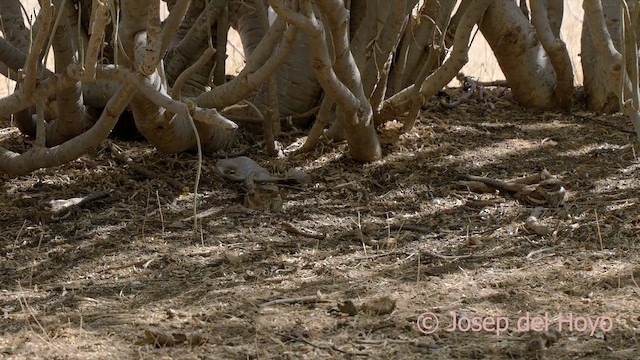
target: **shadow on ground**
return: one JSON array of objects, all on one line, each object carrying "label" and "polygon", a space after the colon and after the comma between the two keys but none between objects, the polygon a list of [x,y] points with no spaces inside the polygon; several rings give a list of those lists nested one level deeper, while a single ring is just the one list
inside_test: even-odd
[{"label": "shadow on ground", "polygon": [[[447,111],[431,105],[412,132],[385,146],[385,158],[373,164],[355,164],[345,154],[344,144],[278,160],[267,159],[252,146],[247,154],[275,173],[299,166],[313,176],[310,184],[279,188],[284,201],[280,212],[248,211],[239,206],[245,193],[241,186],[221,179],[214,169],[215,157],[205,160],[200,194],[200,212],[213,208],[195,233],[191,222],[193,194],[174,189],[160,179],[145,179],[114,160],[107,146],[62,168],[42,170],[17,179],[2,178],[0,204],[0,304],[2,311],[0,353],[6,357],[64,358],[325,358],[365,356],[375,358],[604,358],[630,359],[639,354],[640,274],[638,190],[638,165],[632,136],[620,118],[525,112],[496,95],[491,104],[473,102]],[[498,194],[479,195],[457,190],[454,183],[468,174],[510,179],[537,173],[544,168],[564,180],[569,194],[564,208],[544,210],[540,219],[554,234],[540,237],[523,225],[533,209]],[[141,143],[118,143],[138,164],[192,185],[197,161],[192,155],[166,156]],[[110,188],[116,191],[66,219],[52,219],[43,204],[50,200],[69,198]],[[393,311],[377,315],[361,311],[352,317],[337,307],[349,299],[360,309],[385,296],[391,300]],[[466,321],[473,318],[489,322],[500,317],[508,320],[508,328],[498,336],[486,326],[475,332]],[[559,330],[560,338],[537,347],[541,338],[529,318],[547,319],[548,330]],[[440,326],[430,335],[423,332],[425,311],[435,314]],[[167,347],[145,341],[145,336],[173,336],[177,343]],[[14,131],[0,141],[15,149],[21,146]],[[462,322],[449,332],[454,316]],[[287,299],[282,303],[264,304],[275,299]]]}]

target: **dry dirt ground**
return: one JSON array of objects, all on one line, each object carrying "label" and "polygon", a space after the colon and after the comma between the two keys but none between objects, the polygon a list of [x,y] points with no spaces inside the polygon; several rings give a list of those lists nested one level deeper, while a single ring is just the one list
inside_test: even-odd
[{"label": "dry dirt ground", "polygon": [[[279,185],[282,206],[268,212],[241,207],[246,191],[242,185],[222,178],[213,165],[223,154],[205,157],[199,193],[200,229],[194,233],[191,219],[197,159],[193,154],[165,155],[143,142],[112,141],[137,164],[162,175],[148,178],[114,158],[109,143],[63,167],[38,171],[18,178],[0,176],[0,358],[85,359],[175,359],[430,358],[631,359],[640,357],[640,256],[639,167],[630,126],[621,117],[530,112],[513,104],[507,91],[496,90],[486,103],[475,100],[453,109],[443,109],[436,100],[430,102],[411,133],[384,145],[384,159],[364,166],[349,159],[344,144],[326,144],[316,151],[275,160],[265,157],[259,139],[246,134],[241,152],[278,175],[296,166],[311,175],[310,183]],[[538,219],[553,233],[540,237],[524,225],[533,210],[502,194],[474,194],[454,186],[466,173],[508,180],[537,173],[543,168],[564,179],[568,193],[564,208],[543,210]],[[63,216],[54,216],[45,206],[49,201],[72,198],[112,188],[113,193]],[[0,144],[15,150],[27,149],[26,141],[3,119]],[[285,147],[297,140],[295,133],[282,138]],[[188,186],[179,190],[163,175]],[[439,321],[437,329],[429,313]],[[454,330],[452,313],[458,321]]]}]

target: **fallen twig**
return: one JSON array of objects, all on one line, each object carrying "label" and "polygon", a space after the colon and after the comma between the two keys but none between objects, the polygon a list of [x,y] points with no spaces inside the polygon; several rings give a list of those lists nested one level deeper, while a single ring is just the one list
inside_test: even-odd
[{"label": "fallen twig", "polygon": [[288,222],[283,222],[282,224],[285,229],[287,232],[305,237],[316,239],[323,240],[326,238],[326,234],[323,233],[321,234],[314,231],[304,230],[306,229],[300,229],[296,227],[292,224]]},{"label": "fallen twig", "polygon": [[423,251],[420,256],[425,255],[426,255],[438,258],[440,259],[453,261],[466,258],[475,257],[477,257],[471,254],[454,256],[452,255],[443,255],[439,254],[429,251]]},{"label": "fallen twig", "polygon": [[387,256],[393,255],[397,255],[399,253],[396,251],[392,251],[394,252],[389,252],[385,253],[368,255],[361,256],[357,256],[352,259],[354,260],[365,260],[374,259]]},{"label": "fallen twig", "polygon": [[289,298],[285,298],[277,299],[261,304],[260,307],[265,307],[278,304],[295,304],[300,303],[304,304],[313,303],[327,303],[331,301],[324,299],[317,295],[312,295],[310,296],[297,297]]},{"label": "fallen twig", "polygon": [[80,212],[80,207],[92,202],[109,196],[114,191],[111,189],[103,191],[95,192],[82,197],[78,197],[67,199],[52,200],[47,203],[48,207],[52,214],[52,219],[55,220],[67,219],[71,214]]},{"label": "fallen twig", "polygon": [[144,268],[148,267],[152,261],[156,260],[159,257],[155,256],[149,259],[142,259],[130,262],[122,265],[110,267],[100,270],[97,271],[98,273],[110,271],[123,269],[134,266],[143,265]]},{"label": "fallen twig", "polygon": [[555,254],[556,253],[552,253],[541,255],[533,259],[532,259],[534,255],[541,254],[545,252],[550,251],[558,247],[556,246],[552,247],[551,247],[539,249],[531,252],[525,258],[532,261],[536,261],[546,257],[554,256]]}]

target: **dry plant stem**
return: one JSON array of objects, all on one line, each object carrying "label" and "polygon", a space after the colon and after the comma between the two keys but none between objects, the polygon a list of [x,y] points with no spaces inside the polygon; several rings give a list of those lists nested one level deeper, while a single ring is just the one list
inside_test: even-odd
[{"label": "dry plant stem", "polygon": [[276,125],[279,129],[278,93],[277,80],[273,74],[268,81],[269,105],[270,103],[269,109],[267,109],[263,127],[264,133],[266,151],[268,155],[273,157],[278,155],[278,152],[275,141]]},{"label": "dry plant stem", "polygon": [[[159,28],[161,24],[160,15],[160,4],[161,0],[148,0],[149,4],[148,17],[146,25],[147,25],[147,29],[154,28],[158,28],[158,38],[160,34],[160,30]],[[158,52],[161,47],[161,41],[160,41],[157,48]]]},{"label": "dry plant stem", "polygon": [[24,88],[20,88],[10,95],[0,99],[0,114],[12,114],[30,107],[34,105],[38,99],[48,98],[76,83],[79,79],[79,74],[75,67],[70,67],[60,74],[54,74],[38,84],[33,93],[29,96],[25,94]]},{"label": "dry plant stem", "polygon": [[[590,34],[592,30],[589,24],[588,17],[596,14],[585,13],[581,31],[581,60],[584,78],[584,86],[587,97],[587,104],[589,109],[597,112],[612,113],[623,111],[620,107],[618,93],[619,82],[612,83],[609,79],[609,74],[607,60],[603,57],[599,55],[599,52],[594,45]],[[621,2],[606,2],[602,4],[602,11],[605,15],[607,20],[606,23],[612,42],[617,49],[622,49],[623,43],[622,32],[620,26],[624,21],[620,8]]]},{"label": "dry plant stem", "polygon": [[256,115],[260,121],[260,123],[264,123],[265,122],[265,118],[263,114],[259,108],[254,104],[251,102],[247,100],[243,100],[243,103],[247,105]]},{"label": "dry plant stem", "polygon": [[[20,0],[2,0],[0,3],[0,26],[2,30],[3,39],[9,42],[19,50],[24,53],[29,52],[30,40],[30,30],[26,28],[24,21],[22,7]],[[24,66],[24,62],[18,67],[21,68]],[[0,56],[4,56],[4,54],[0,52]]]},{"label": "dry plant stem", "polygon": [[425,98],[429,98],[437,93],[448,81],[443,78],[453,79],[461,68],[468,60],[468,46],[471,32],[475,24],[480,22],[485,11],[492,2],[487,0],[480,0],[472,3],[467,10],[457,29],[453,44],[454,48],[446,62],[432,74],[426,77],[424,81],[420,84],[420,92]]},{"label": "dry plant stem", "polygon": [[19,0],[5,0],[0,2],[0,24],[3,37],[0,37],[0,73],[10,78],[15,81],[19,81],[17,70],[24,68],[26,53],[29,52],[29,32],[24,23],[22,12],[22,8]]},{"label": "dry plant stem", "polygon": [[[175,114],[182,114],[186,116],[185,110],[183,102],[175,100],[158,90],[147,78],[123,68],[116,68],[109,65],[102,67],[98,67],[96,73],[97,79],[117,79],[123,82],[128,80],[132,82],[139,92],[156,105],[165,109]],[[191,111],[195,119],[203,123],[215,125],[223,129],[232,130],[236,129],[237,125],[223,116],[215,109],[208,109],[195,106]]]},{"label": "dry plant stem", "polygon": [[[397,50],[396,61],[394,69],[393,79],[390,83],[390,87],[391,93],[404,87],[403,81],[407,72],[408,65],[409,51],[411,47],[415,46],[413,41],[409,38],[413,36],[413,32],[416,25],[416,20],[411,17],[403,35],[400,49]],[[426,44],[421,47],[426,49]],[[430,32],[433,32],[432,28]]]},{"label": "dry plant stem", "polygon": [[[302,2],[301,7],[307,16],[292,11],[284,7],[281,1],[269,0],[270,4],[275,11],[289,22],[301,27],[308,36],[312,52],[311,64],[315,74],[326,93],[338,106],[338,117],[342,122],[346,133],[351,155],[358,161],[374,161],[381,157],[381,147],[372,120],[372,109],[364,93],[358,69],[348,46],[347,26],[348,22],[348,14],[341,0],[329,0],[319,5],[327,19],[331,19],[330,23],[336,56],[335,72],[327,46],[323,26],[316,18],[309,2]],[[337,71],[342,75],[342,80],[338,78]]]},{"label": "dry plant stem", "polygon": [[550,27],[552,33],[555,38],[560,38],[560,33],[564,12],[564,0],[546,0],[546,10]]},{"label": "dry plant stem", "polygon": [[116,124],[119,116],[126,107],[135,92],[135,86],[129,83],[122,85],[115,95],[110,99],[97,122],[93,127],[76,137],[52,148],[33,148],[22,154],[16,153],[0,147],[0,173],[18,176],[27,174],[38,169],[58,166],[74,160],[98,145],[106,138]]},{"label": "dry plant stem", "polygon": [[[215,148],[216,144],[212,142],[219,128],[206,124],[199,124],[198,132],[194,132],[187,112],[183,106],[169,122],[163,116],[164,110],[143,94],[135,94],[130,104],[137,129],[159,150],[168,153],[176,153],[196,148],[200,141],[199,136],[205,139],[205,143]],[[157,63],[153,66],[154,55],[159,49],[154,33],[156,26],[146,26],[149,21],[154,22],[154,18],[150,13],[156,7],[151,3],[130,0],[122,2],[122,20],[120,26],[120,35],[127,56],[134,61],[127,66],[134,66],[141,76],[145,77],[156,91],[152,93],[156,96],[158,92],[164,95],[165,91],[161,77],[156,69]],[[147,46],[151,46],[148,51],[153,55],[147,57]]]},{"label": "dry plant stem", "polygon": [[175,50],[187,55],[191,54],[196,50],[197,46],[205,41],[210,33],[207,29],[210,28],[210,21],[216,21],[227,5],[227,0],[211,0],[207,5],[204,12],[199,16],[197,20],[189,30],[183,39],[176,46]]},{"label": "dry plant stem", "polygon": [[38,18],[40,27],[27,58],[25,66],[25,77],[23,85],[25,95],[30,96],[34,92],[38,71],[38,65],[40,62],[40,56],[47,42],[53,21],[53,16],[54,8],[50,1],[44,1],[43,0]]},{"label": "dry plant stem", "polygon": [[[307,119],[311,116],[317,114],[320,106],[316,106],[308,111],[298,114],[287,116],[281,116],[279,120],[275,122],[276,126],[281,121],[292,120]],[[238,115],[225,113],[224,115],[229,119],[236,122],[240,122],[252,124],[263,124],[263,121],[256,117]],[[229,110],[237,108],[242,108],[242,106],[231,106],[224,109],[223,113]]]},{"label": "dry plant stem", "polygon": [[573,69],[566,45],[560,38],[555,35],[550,23],[548,14],[545,5],[547,1],[539,0],[533,0],[530,2],[531,10],[532,24],[534,25],[537,35],[542,45],[550,60],[556,75],[554,92],[554,99],[558,106],[564,109],[570,109],[572,102],[572,98],[574,86],[573,81]]},{"label": "dry plant stem", "polygon": [[134,44],[143,44],[145,45],[135,47],[134,52],[134,68],[141,74],[145,76],[149,76],[156,72],[156,69],[160,60],[160,47],[161,43],[159,37],[160,35],[158,27],[149,27],[146,31],[142,31],[134,35]]},{"label": "dry plant stem", "polygon": [[270,26],[268,16],[267,9],[264,0],[253,0],[254,3],[256,18],[259,25],[263,34],[266,34],[268,31]]},{"label": "dry plant stem", "polygon": [[70,28],[70,35],[74,41],[74,45],[76,49],[86,49],[88,44],[89,35],[80,22],[82,18],[87,16],[87,15],[91,16],[91,14],[83,14],[80,5],[76,9],[76,4],[74,4],[74,1],[64,0],[56,0],[62,2],[66,12]]},{"label": "dry plant stem", "polygon": [[181,90],[185,83],[191,76],[194,73],[208,61],[217,52],[213,47],[208,47],[198,59],[198,60],[181,73],[176,80],[171,90],[171,97],[174,99],[179,99],[181,95]]},{"label": "dry plant stem", "polygon": [[[57,145],[83,132],[89,121],[85,110],[80,81],[56,94],[57,119],[49,124],[47,131],[47,146]],[[76,66],[78,60],[77,55],[77,49],[76,45],[71,37],[70,26],[68,17],[64,16],[61,20],[53,36],[53,44],[56,72],[63,72],[67,67]],[[58,7],[61,1],[57,0],[56,3]]]},{"label": "dry plant stem", "polygon": [[250,1],[238,1],[232,3],[231,20],[231,25],[239,34],[245,58],[250,57],[254,49],[264,36],[269,27],[269,21],[267,17],[265,28],[262,18],[261,9],[266,8],[263,0],[254,0]]},{"label": "dry plant stem", "polygon": [[371,52],[371,46],[380,32],[379,28],[382,27],[388,14],[389,7],[391,2],[382,2],[382,4],[378,4],[377,1],[366,0],[366,4],[361,8],[356,9],[359,11],[365,10],[360,19],[358,19],[359,23],[357,30],[352,34],[352,38],[349,43],[356,63],[359,69],[364,69],[367,57]]},{"label": "dry plant stem", "polygon": [[[204,10],[198,16],[196,21],[188,30],[182,39],[171,49],[167,57],[169,61],[166,64],[165,69],[170,82],[177,78],[179,74],[191,64],[193,55],[198,53],[207,47],[210,42],[209,36],[210,32],[210,21],[216,21],[226,6],[227,0],[211,0],[206,6]],[[197,8],[198,2],[192,2],[191,7]]]},{"label": "dry plant stem", "polygon": [[45,105],[44,100],[41,99],[36,102],[36,136],[34,146],[38,147],[42,147],[46,146],[46,140],[47,135],[46,130],[46,124],[44,115]]},{"label": "dry plant stem", "polygon": [[424,65],[428,62],[429,73],[439,65],[444,56],[444,37],[447,26],[456,1],[452,0],[427,0],[420,9],[417,18],[411,18],[402,39],[402,47],[399,51],[399,57],[397,61],[392,89],[394,93],[412,84]]},{"label": "dry plant stem", "polygon": [[[0,37],[0,62],[7,66],[11,70],[9,73],[11,79],[15,81],[21,81],[17,74],[20,69],[23,69],[24,65],[27,60],[27,56],[25,52],[22,51],[15,46],[4,38]],[[38,70],[44,72],[45,79],[53,74],[50,70],[43,68]]]},{"label": "dry plant stem", "polygon": [[349,33],[352,34],[352,41],[353,39],[353,35],[356,34],[359,29],[362,22],[365,18],[368,0],[347,0],[346,4],[351,16],[349,27]]},{"label": "dry plant stem", "polygon": [[[624,108],[624,103],[630,100],[634,101],[633,105],[636,109],[640,109],[640,105],[637,103],[638,91],[638,52],[633,50],[638,48],[637,43],[637,36],[635,32],[638,26],[637,22],[638,18],[636,14],[634,17],[635,21],[632,22],[629,12],[629,8],[625,2],[621,2],[620,4],[622,16],[622,32],[621,54],[624,59],[622,63],[623,65],[622,74],[626,75],[626,77],[631,84],[631,99],[621,99],[620,102],[621,108]],[[621,79],[618,85],[622,88],[624,83],[627,79]]]},{"label": "dry plant stem", "polygon": [[468,46],[471,32],[475,24],[480,21],[487,7],[491,4],[491,0],[479,0],[473,2],[469,7],[465,15],[461,20],[456,31],[453,43],[453,49],[449,57],[440,67],[422,81],[421,77],[425,75],[424,70],[422,75],[418,77],[416,83],[397,93],[383,102],[382,108],[379,114],[380,120],[376,120],[376,123],[381,123],[387,121],[407,112],[411,106],[411,100],[420,93],[426,99],[430,98],[446,85],[460,70],[468,60]]},{"label": "dry plant stem", "polygon": [[135,59],[135,56],[141,54],[140,49],[146,48],[146,38],[141,38],[140,33],[147,31],[151,17],[150,11],[152,7],[152,3],[160,0],[153,0],[141,2],[133,0],[122,0],[120,6],[121,14],[118,26],[120,40],[125,51],[126,55],[124,60],[129,60],[122,65],[134,68],[134,65],[140,62],[142,58]]},{"label": "dry plant stem", "polygon": [[[365,99],[358,70],[349,48],[343,45],[348,44],[346,29],[348,15],[341,0],[330,0],[322,3],[321,8],[325,9],[324,13],[332,20],[335,32],[333,37],[336,67],[342,66],[342,74],[345,78],[350,75],[354,78],[340,80],[335,70],[332,66],[333,61],[327,49],[323,25],[315,19],[315,14],[311,13],[310,19],[285,7],[280,0],[269,0],[270,4],[279,15],[284,17],[289,22],[298,26],[307,33],[313,51],[312,64],[315,73],[327,94],[343,111],[347,119],[355,124],[361,120],[356,116],[362,105],[358,98],[343,81],[351,83],[358,83]],[[351,62],[351,68],[346,70],[343,62]],[[337,6],[345,11],[338,12]],[[329,10],[337,11],[329,14]],[[352,74],[347,72],[352,69]],[[365,121],[371,120],[365,118]]]},{"label": "dry plant stem", "polygon": [[[227,44],[227,35],[229,31],[229,17],[228,2],[224,7],[220,16],[216,20],[216,49],[225,49]],[[226,58],[227,56],[226,51],[220,51],[215,53],[215,63],[213,71],[213,84],[218,85],[224,84],[226,80],[226,75],[225,71],[226,67]]]},{"label": "dry plant stem", "polygon": [[419,112],[426,99],[424,97],[421,93],[416,96],[410,102],[410,107],[405,121],[401,130],[403,133],[407,133],[411,131],[418,117]]},{"label": "dry plant stem", "polygon": [[[407,19],[406,9],[407,7],[407,1],[399,1],[389,2],[385,0],[380,0],[377,7],[382,8],[385,3],[389,10],[378,16],[377,23],[385,25],[379,25],[373,39],[368,39],[367,53],[370,53],[362,71],[363,77],[362,82],[365,94],[370,101],[372,108],[376,109],[384,98],[392,58],[391,55],[395,51]],[[320,6],[321,11],[324,8]]]},{"label": "dry plant stem", "polygon": [[[317,105],[318,100],[322,92],[322,87],[318,81],[309,61],[312,53],[311,44],[308,38],[304,32],[298,32],[296,39],[291,52],[286,59],[278,68],[274,75],[277,80],[279,88],[278,91],[279,111],[282,117],[306,112],[310,109]],[[254,101],[261,106],[269,106],[269,95],[268,84],[264,84],[258,91]],[[243,38],[249,38],[254,36],[260,29],[249,34],[244,34]],[[252,30],[250,27],[244,26],[244,31]],[[260,39],[252,39],[252,43],[258,43]],[[297,121],[294,125],[302,125],[302,122]]]},{"label": "dry plant stem", "polygon": [[377,73],[373,89],[370,93],[365,76],[363,83],[366,93],[369,94],[369,100],[372,108],[377,110],[386,96],[387,91],[391,65],[393,60],[393,55],[396,51],[402,34],[406,25],[408,16],[405,12],[406,3],[400,2],[395,2],[391,8],[390,19],[385,26],[380,38],[374,46],[374,51],[378,51],[369,62],[375,65],[376,72],[367,73],[365,69],[365,74],[372,74]]},{"label": "dry plant stem", "polygon": [[[269,108],[266,112],[263,126],[266,152],[270,156],[277,156],[278,152],[275,142],[275,135],[279,130],[280,127],[279,120],[278,88],[276,75],[272,74],[268,81],[268,94]],[[269,23],[267,9],[263,0],[254,0],[256,14],[262,29],[262,33],[266,34],[269,28]]]},{"label": "dry plant stem", "polygon": [[165,20],[161,33],[162,42],[160,52],[162,58],[175,39],[180,25],[188,10],[191,0],[178,0],[171,9],[169,14]]},{"label": "dry plant stem", "polygon": [[638,23],[637,8],[634,12],[634,21],[631,20],[628,7],[625,2],[621,2],[621,6],[623,14],[623,38],[622,55],[624,59],[622,72],[623,76],[620,80],[620,89],[623,89],[625,83],[630,83],[630,98],[620,98],[620,107],[630,119],[634,125],[636,132],[637,139],[640,140],[640,89],[638,85],[638,57],[637,34]]},{"label": "dry plant stem", "polygon": [[[204,107],[215,108],[223,108],[237,103],[245,99],[261,84],[268,80],[269,78],[286,59],[287,55],[291,52],[296,36],[298,30],[297,26],[292,26],[286,29],[284,35],[280,35],[280,29],[284,30],[285,26],[284,21],[281,21],[279,26],[275,25],[279,22],[277,19],[265,37],[256,48],[247,62],[246,66],[236,78],[225,84],[214,88],[210,91],[200,94],[195,100],[197,105]],[[276,45],[280,42],[280,46]]]},{"label": "dry plant stem", "polygon": [[530,18],[529,13],[528,5],[526,0],[519,0],[519,6],[524,16],[528,19]]},{"label": "dry plant stem", "polygon": [[[22,7],[19,1],[15,0],[7,0],[5,1],[0,1],[0,25],[2,26],[4,46],[0,53],[0,57],[3,63],[10,67],[14,71],[9,71],[8,75],[14,79],[18,84],[16,88],[24,87],[22,82],[24,79],[24,72],[27,61],[27,55],[30,51],[32,36],[32,31],[35,38],[38,33],[35,26],[31,29],[27,29],[24,23]],[[34,109],[30,108],[14,113],[14,122],[23,134],[34,136],[36,135],[36,125],[34,121],[33,114]],[[46,77],[51,73],[40,64],[40,52],[34,50],[31,58],[34,63],[34,69],[31,73],[32,79],[28,81],[35,81],[36,73],[44,71]],[[21,75],[18,75],[18,69],[22,69]],[[2,69],[4,74],[6,74],[6,69]]]},{"label": "dry plant stem", "polygon": [[284,35],[285,31],[292,27],[287,27],[285,20],[281,18],[277,18],[263,38],[254,49],[250,56],[246,59],[247,61],[245,68],[249,72],[254,72],[264,65],[280,44]]},{"label": "dry plant stem", "polygon": [[[584,18],[587,23],[592,42],[595,50],[607,70],[608,79],[612,83],[623,83],[617,89],[617,95],[620,100],[633,98],[634,91],[631,84],[621,71],[624,67],[622,54],[618,52],[613,43],[605,22],[602,6],[599,0],[586,0],[582,3],[585,14]],[[640,116],[637,109],[630,107],[624,107],[623,111],[633,122],[637,137],[640,141]]]},{"label": "dry plant stem", "polygon": [[469,6],[475,2],[474,0],[462,0],[455,13],[451,18],[447,31],[445,38],[445,43],[448,48],[453,44],[455,36],[458,30],[458,26],[466,14],[467,10],[468,10]]},{"label": "dry plant stem", "polygon": [[102,48],[105,30],[106,26],[109,21],[109,10],[107,6],[108,2],[104,1],[93,1],[90,35],[85,54],[85,62],[84,66],[85,70],[85,75],[87,79],[92,79],[95,75],[95,67],[98,62],[98,57]]},{"label": "dry plant stem", "polygon": [[9,71],[2,70],[2,74],[15,81],[20,80],[17,74],[18,69],[21,69],[23,66],[27,56],[17,48],[4,38],[0,37],[0,61]]},{"label": "dry plant stem", "polygon": [[312,150],[320,141],[320,139],[323,134],[326,127],[330,122],[329,117],[333,115],[333,110],[332,108],[334,103],[326,96],[322,101],[315,121],[311,129],[308,134],[304,144],[300,149],[299,152],[306,152]]},{"label": "dry plant stem", "polygon": [[506,78],[511,86],[513,96],[518,103],[526,107],[544,110],[556,110],[559,106],[555,87],[567,87],[566,83],[560,84],[557,80],[564,81],[563,77],[568,74],[557,74],[550,56],[543,56],[546,52],[533,25],[523,14],[521,10],[513,0],[494,0],[485,13],[482,22],[478,24],[479,28],[493,52]]}]

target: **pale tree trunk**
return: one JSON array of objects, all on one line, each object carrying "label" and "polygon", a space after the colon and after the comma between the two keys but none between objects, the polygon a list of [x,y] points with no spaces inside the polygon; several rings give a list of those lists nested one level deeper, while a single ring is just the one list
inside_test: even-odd
[{"label": "pale tree trunk", "polygon": [[[587,98],[587,105],[590,110],[607,113],[614,113],[619,111],[619,105],[618,92],[619,82],[611,81],[608,74],[609,70],[605,68],[606,60],[599,55],[594,46],[589,27],[589,21],[584,21],[582,25],[581,50],[581,59],[583,71],[584,87]],[[613,45],[618,51],[621,49],[621,24],[622,20],[619,1],[605,0],[601,0],[605,24]],[[591,12],[585,14],[585,19],[597,15]]]},{"label": "pale tree trunk", "polygon": [[621,16],[624,30],[621,34],[621,41],[622,53],[617,50],[607,27],[604,10],[600,1],[592,0],[585,0],[583,6],[585,13],[585,17],[594,51],[602,65],[603,75],[611,84],[618,84],[613,86],[621,111],[630,119],[634,126],[638,140],[640,140],[640,97],[638,63],[638,52],[637,27],[637,19],[631,19],[628,8]]},{"label": "pale tree trunk", "polygon": [[[29,52],[29,45],[30,34],[24,23],[20,0],[6,0],[0,2],[0,23],[3,29],[4,39],[10,43],[14,47],[5,46],[3,50],[13,61],[10,63],[5,61],[0,69],[3,74],[7,74],[11,78],[17,81],[17,69],[22,68],[25,64],[26,60],[26,56]],[[34,112],[30,107],[14,114],[14,120],[21,132],[35,137],[35,123],[32,117]],[[23,57],[19,52],[25,54]],[[16,52],[11,54],[8,52]]]},{"label": "pale tree trunk", "polygon": [[390,76],[390,83],[389,92],[395,93],[414,83],[416,77],[424,67],[427,73],[433,72],[443,62],[445,55],[445,38],[448,28],[451,14],[456,3],[456,0],[427,0],[421,7],[416,17],[411,17],[403,36],[395,65]]},{"label": "pale tree trunk", "polygon": [[[58,93],[56,101],[57,118],[49,123],[47,127],[46,144],[49,146],[57,145],[80,134],[92,125],[92,120],[84,105],[80,80],[72,86]],[[69,8],[65,8],[53,37],[53,43],[55,63],[55,72],[61,72],[78,61],[78,50],[80,45],[72,35],[73,33],[70,19],[77,19],[77,13],[71,13]],[[58,9],[62,4],[62,0],[56,0],[55,5]]]},{"label": "pale tree trunk", "polygon": [[[216,150],[221,147],[221,141],[231,136],[220,134],[228,131],[215,125],[201,122],[195,122],[183,113],[166,112],[163,108],[143,94],[139,93],[134,96],[130,105],[138,130],[159,150],[170,153],[188,150],[195,150],[199,141],[205,149]],[[150,48],[152,44],[162,41],[159,37],[158,8],[158,2],[140,2],[133,0],[123,0],[121,4],[123,14],[120,27],[120,36],[128,59],[133,59],[133,63],[127,65],[131,67],[145,60],[139,58],[139,54],[147,55],[160,49]],[[135,68],[152,87],[156,91],[163,95],[167,96],[167,89],[158,67],[154,68],[158,61],[154,61],[145,73]],[[134,50],[134,46],[143,49],[138,54]]]},{"label": "pale tree trunk", "polygon": [[[303,128],[313,114],[313,109],[317,106],[322,92],[322,88],[316,78],[310,64],[310,45],[307,37],[303,32],[299,32],[294,42],[293,48],[282,65],[277,70],[274,76],[274,84],[269,83],[263,84],[251,100],[260,112],[259,117],[264,117],[277,104],[278,119],[274,119],[274,132],[279,130],[281,121],[286,126],[289,122]],[[263,39],[269,24],[263,24],[267,4],[261,0],[255,0],[250,2],[237,2],[237,9],[232,15],[232,25],[238,32],[241,38],[245,56],[250,57],[258,43]],[[247,118],[252,116],[256,109],[249,107],[235,111],[233,117]],[[271,94],[275,93],[275,99]]]},{"label": "pale tree trunk", "polygon": [[[381,158],[381,147],[373,123],[373,113],[371,105],[365,95],[357,65],[349,48],[348,29],[348,13],[341,0],[333,0],[319,3],[322,14],[329,27],[328,31],[319,20],[309,1],[303,1],[301,5],[301,12],[297,13],[286,7],[279,0],[269,0],[270,4],[279,16],[302,29],[308,37],[312,49],[310,63],[316,77],[326,93],[337,105],[337,116],[345,130],[350,153],[358,161],[372,161]],[[331,58],[327,45],[327,31],[332,38],[335,57],[335,62]]]},{"label": "pale tree trunk", "polygon": [[407,119],[404,125],[404,131],[409,131],[412,127],[418,112],[425,100],[433,96],[451,81],[468,61],[468,48],[472,30],[482,19],[487,8],[492,4],[492,0],[475,0],[463,9],[464,13],[456,27],[451,53],[444,63],[431,73],[428,70],[428,62],[424,65],[420,72],[415,78],[414,83],[385,100],[376,115],[376,123],[383,123],[408,113]]},{"label": "pale tree trunk", "polygon": [[[300,126],[316,117],[301,152],[313,148],[323,139],[346,139],[352,159],[365,162],[378,160],[383,156],[378,134],[390,120],[402,122],[401,133],[410,131],[425,102],[444,88],[456,76],[467,61],[470,38],[477,25],[491,45],[517,102],[529,108],[569,110],[573,91],[573,70],[559,32],[563,17],[561,0],[530,0],[530,8],[509,0],[402,0],[398,1],[366,0],[167,0],[169,15],[162,23],[159,17],[159,0],[82,1],[44,1],[34,28],[25,28],[18,0],[0,1],[0,15],[4,28],[0,43],[0,69],[19,82],[16,91],[0,100],[0,115],[12,115],[23,134],[34,137],[33,147],[21,155],[0,147],[0,172],[20,174],[70,161],[99,144],[111,131],[121,112],[130,107],[136,127],[155,148],[168,153],[197,150],[214,151],[232,143],[237,126],[222,114],[232,114],[236,120],[262,126],[267,154],[272,156],[283,155],[277,145],[281,121]],[[585,66],[585,82],[588,90],[601,84],[601,93],[606,94],[603,107],[623,101],[622,110],[640,127],[636,35],[625,31],[625,49],[617,50],[609,36],[599,0],[585,0],[588,34],[584,59],[594,60]],[[229,27],[239,30],[247,64],[236,77],[225,78],[226,43]],[[55,71],[46,70],[41,61],[50,43],[53,47]],[[268,4],[279,14],[270,25],[267,14]],[[33,41],[24,41],[30,31]],[[90,115],[97,112],[96,125]]]},{"label": "pale tree trunk", "polygon": [[[495,0],[487,10],[483,20],[480,24],[480,29],[490,45],[507,80],[512,89],[514,98],[523,106],[542,109],[570,108],[573,88],[573,75],[568,53],[564,44],[557,36],[557,25],[551,26],[549,20],[549,16],[542,0],[533,0],[532,13],[533,24],[529,22],[515,2],[508,0]],[[553,14],[552,18],[556,18],[559,14]],[[550,7],[557,10],[558,6]],[[546,52],[546,56],[540,56]]]}]

